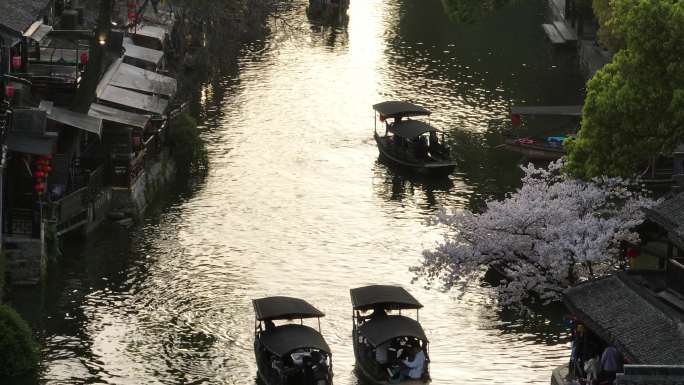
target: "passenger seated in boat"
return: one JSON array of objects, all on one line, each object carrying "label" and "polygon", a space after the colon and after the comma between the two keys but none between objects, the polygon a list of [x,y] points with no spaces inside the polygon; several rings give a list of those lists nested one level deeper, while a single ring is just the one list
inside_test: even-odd
[{"label": "passenger seated in boat", "polygon": [[429,148],[428,148],[431,155],[435,155],[440,156],[442,155],[445,149],[443,145],[444,144],[439,143],[438,137],[436,133],[437,132],[431,131],[429,134]]},{"label": "passenger seated in boat", "polygon": [[380,308],[374,308],[372,313],[369,315],[360,315],[357,311],[357,319],[359,320],[360,324],[364,323],[370,320],[382,317],[386,317],[387,313],[384,309]]},{"label": "passenger seated in boat", "polygon": [[418,346],[414,345],[409,348],[409,353],[410,359],[408,358],[404,359],[401,363],[401,367],[399,373],[399,382],[407,379],[420,379],[423,377],[425,361],[426,360],[425,353]]},{"label": "passenger seated in boat", "polygon": [[416,158],[420,159],[424,159],[427,158],[428,152],[428,147],[425,136],[419,136],[419,137],[415,139],[414,143],[415,147],[415,154]]}]

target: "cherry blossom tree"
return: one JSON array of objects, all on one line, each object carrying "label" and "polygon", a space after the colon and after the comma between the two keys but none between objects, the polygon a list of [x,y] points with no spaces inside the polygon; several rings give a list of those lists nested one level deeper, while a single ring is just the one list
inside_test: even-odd
[{"label": "cherry blossom tree", "polygon": [[437,279],[448,288],[460,285],[464,288],[480,279],[487,268],[494,268],[505,276],[498,287],[499,301],[506,306],[538,300],[547,303],[558,300],[564,289],[584,280],[609,274],[624,266],[624,248],[627,243],[637,244],[640,236],[633,229],[644,221],[643,208],[650,207],[656,203],[637,184],[618,178],[596,178],[588,182],[572,178],[561,172],[564,164],[562,160],[550,164],[548,168],[523,167],[524,175],[521,188],[501,201],[488,201],[482,214],[460,209],[450,213],[443,210],[433,222],[446,225],[446,233],[443,240],[435,248],[424,251],[422,265],[412,268],[418,277],[425,277],[430,284]]}]

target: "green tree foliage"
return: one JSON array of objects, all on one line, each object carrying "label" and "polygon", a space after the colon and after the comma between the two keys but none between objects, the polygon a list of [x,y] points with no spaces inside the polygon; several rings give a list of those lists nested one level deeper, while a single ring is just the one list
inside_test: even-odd
[{"label": "green tree foliage", "polygon": [[37,367],[38,359],[38,352],[29,327],[25,321],[12,309],[4,305],[0,305],[0,376],[15,376],[33,370]]},{"label": "green tree foliage", "polygon": [[603,174],[619,176],[632,176],[652,156],[659,153],[670,153],[684,138],[684,0],[670,1],[635,0],[613,0],[613,21],[618,33],[624,37],[625,47],[616,54],[613,61],[597,73],[588,83],[581,127],[577,140],[568,145],[569,155],[568,171],[579,177],[588,178]]},{"label": "green tree foliage", "polygon": [[616,20],[613,17],[613,8],[612,6],[613,0],[593,0],[592,4],[593,12],[597,19],[600,25],[598,33],[599,41],[607,48],[615,52],[624,47],[624,41],[621,35],[617,30]]},{"label": "green tree foliage", "polygon": [[460,23],[471,23],[479,21],[500,8],[513,2],[515,0],[442,0],[443,5],[447,14],[452,21]]}]

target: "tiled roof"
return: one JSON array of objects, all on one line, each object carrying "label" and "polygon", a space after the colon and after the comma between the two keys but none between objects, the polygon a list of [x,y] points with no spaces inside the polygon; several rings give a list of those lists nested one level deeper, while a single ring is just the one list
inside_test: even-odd
[{"label": "tiled roof", "polygon": [[0,3],[0,25],[19,33],[23,33],[36,21],[41,17],[43,12],[47,7],[50,0],[2,0]]},{"label": "tiled roof", "polygon": [[587,282],[567,290],[564,294],[564,300],[569,309],[597,335],[620,350],[633,364],[676,365],[684,364],[684,326],[681,318],[675,317],[655,301],[659,301],[644,288],[640,289],[629,283],[630,277],[626,274],[617,274],[609,277]]},{"label": "tiled roof", "polygon": [[658,205],[650,209],[645,210],[648,219],[651,221],[656,223],[668,231],[671,240],[681,248],[684,249],[684,193],[681,193],[673,197],[664,201]]}]

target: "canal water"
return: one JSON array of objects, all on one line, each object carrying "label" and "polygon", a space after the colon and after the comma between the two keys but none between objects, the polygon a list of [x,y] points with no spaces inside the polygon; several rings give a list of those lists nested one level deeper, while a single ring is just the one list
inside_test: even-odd
[{"label": "canal water", "polygon": [[[476,208],[486,199],[501,196],[519,186],[518,156],[497,148],[507,125],[506,111],[510,104],[578,104],[582,95],[582,79],[572,54],[550,48],[540,27],[546,11],[544,0],[518,2],[477,25],[459,26],[448,21],[440,0],[352,0],[347,19],[331,27],[307,19],[304,0],[297,0],[273,22],[273,34],[244,48],[236,71],[203,84],[195,102],[209,155],[208,172],[189,179],[178,191],[171,191],[165,204],[140,225],[128,230],[110,228],[84,245],[66,247],[61,265],[43,288],[14,291],[11,301],[38,331],[44,360],[39,382],[55,384],[254,384],[256,368],[253,355],[253,298],[270,295],[289,295],[305,298],[327,313],[321,328],[334,353],[335,384],[361,384],[353,371],[349,288],[379,282],[406,286],[425,306],[420,318],[430,338],[433,384],[547,384],[552,368],[566,361],[569,351],[560,316],[524,316],[501,309],[489,296],[486,284],[461,293],[426,289],[421,281],[413,284],[409,267],[420,263],[421,251],[439,240],[443,230],[425,222],[441,208]],[[374,140],[372,104],[389,99],[412,100],[434,110],[431,122],[449,133],[459,166],[450,178],[434,180],[415,178],[379,164]],[[532,122],[528,129],[546,133],[559,127]]]}]

